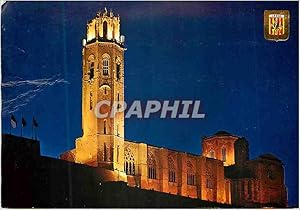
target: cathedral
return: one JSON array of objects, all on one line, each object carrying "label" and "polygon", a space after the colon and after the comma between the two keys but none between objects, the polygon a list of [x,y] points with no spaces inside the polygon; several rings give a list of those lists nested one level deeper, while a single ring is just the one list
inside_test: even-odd
[{"label": "cathedral", "polygon": [[[96,118],[94,111],[97,102],[104,100],[115,101],[124,101],[124,63],[125,39],[120,30],[120,17],[106,10],[98,13],[95,18],[87,23],[87,32],[86,37],[83,41],[82,58],[82,125],[83,135],[75,140],[75,148],[62,154],[60,158],[67,161],[88,165],[99,169],[99,175],[106,181],[123,181],[129,186],[193,198],[244,207],[287,207],[287,191],[284,181],[284,166],[281,160],[271,154],[264,154],[252,160],[249,159],[249,147],[248,142],[245,138],[221,131],[211,136],[202,138],[202,154],[194,154],[146,144],[125,139],[124,130],[124,112],[117,112],[113,118]],[[109,107],[102,106],[101,110]]]}]

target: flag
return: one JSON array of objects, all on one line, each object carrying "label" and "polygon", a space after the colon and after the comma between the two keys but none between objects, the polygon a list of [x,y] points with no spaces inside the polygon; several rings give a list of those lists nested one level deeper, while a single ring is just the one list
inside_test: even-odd
[{"label": "flag", "polygon": [[25,127],[27,123],[26,122],[24,118],[22,116],[22,127]]},{"label": "flag", "polygon": [[11,126],[12,128],[16,128],[17,126],[17,121],[14,115],[11,115],[11,119],[10,123],[11,121]]},{"label": "flag", "polygon": [[32,123],[33,127],[38,127],[38,124],[35,118],[33,116],[33,120]]}]

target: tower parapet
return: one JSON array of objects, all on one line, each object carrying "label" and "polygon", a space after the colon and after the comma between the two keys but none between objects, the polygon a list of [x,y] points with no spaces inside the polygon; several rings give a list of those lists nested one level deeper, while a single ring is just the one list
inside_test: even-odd
[{"label": "tower parapet", "polygon": [[123,46],[125,41],[125,37],[124,36],[120,34],[120,16],[118,15],[114,15],[112,11],[107,11],[106,7],[103,12],[99,10],[95,18],[94,18],[87,23],[87,31],[86,40],[84,40],[84,44],[92,43],[96,41],[99,41],[114,42],[122,46]]}]

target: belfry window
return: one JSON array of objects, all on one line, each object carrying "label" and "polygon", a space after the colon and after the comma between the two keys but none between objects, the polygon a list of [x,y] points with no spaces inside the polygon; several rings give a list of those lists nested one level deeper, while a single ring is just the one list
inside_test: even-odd
[{"label": "belfry window", "polygon": [[117,149],[117,162],[119,162],[119,156],[120,150],[120,146],[118,144]]},{"label": "belfry window", "polygon": [[120,99],[120,95],[121,94],[117,93],[117,109],[120,109],[121,108]]},{"label": "belfry window", "polygon": [[93,97],[92,92],[90,92],[90,110],[92,110],[92,103],[93,105],[92,97],[92,95]]},{"label": "belfry window", "polygon": [[89,68],[89,74],[88,72],[89,76],[89,80],[92,80],[94,77],[94,62],[91,62]]},{"label": "belfry window", "polygon": [[119,80],[120,80],[121,76],[121,73],[120,64],[117,64],[116,67],[116,79]]},{"label": "belfry window", "polygon": [[103,132],[105,135],[106,133],[106,121],[105,119],[103,123],[104,123],[103,127],[104,125]]},{"label": "belfry window", "polygon": [[109,60],[106,58],[104,58],[103,61],[103,74],[104,76],[108,76],[109,68]]},{"label": "belfry window", "polygon": [[176,180],[176,171],[174,162],[172,158],[170,156],[168,159],[169,176],[169,182],[174,182],[175,184]]},{"label": "belfry window", "polygon": [[211,158],[215,158],[215,154],[214,150],[211,150],[209,153],[209,157]]},{"label": "belfry window", "polygon": [[189,160],[187,163],[187,184],[190,185],[195,185],[195,173],[194,168],[191,162]]},{"label": "belfry window", "polygon": [[226,162],[226,148],[222,148],[222,161],[225,162]]},{"label": "belfry window", "polygon": [[154,155],[151,153],[149,153],[148,158],[148,178],[151,179],[155,179],[157,178],[156,173],[156,163]]},{"label": "belfry window", "polygon": [[107,38],[107,23],[108,22],[104,21],[103,26],[103,36],[106,40]]},{"label": "belfry window", "polygon": [[117,132],[117,136],[119,136],[119,124],[117,124],[116,127]]},{"label": "belfry window", "polygon": [[135,159],[133,154],[129,147],[128,146],[125,150],[125,161],[124,165],[125,171],[127,175],[135,175]]}]

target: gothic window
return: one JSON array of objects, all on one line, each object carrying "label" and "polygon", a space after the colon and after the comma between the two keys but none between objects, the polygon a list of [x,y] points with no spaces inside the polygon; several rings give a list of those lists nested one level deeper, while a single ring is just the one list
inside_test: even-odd
[{"label": "gothic window", "polygon": [[90,65],[89,68],[89,74],[88,72],[89,76],[89,80],[92,80],[94,77],[94,62],[92,62],[88,65]]},{"label": "gothic window", "polygon": [[169,182],[176,182],[176,171],[174,162],[172,158],[170,157],[169,156],[168,161],[169,177]]},{"label": "gothic window", "polygon": [[248,181],[248,186],[247,187],[249,199],[252,199],[252,187],[251,183],[252,185],[251,180]]},{"label": "gothic window", "polygon": [[253,183],[254,189],[253,198],[254,200],[258,200],[257,199],[258,194],[256,190],[257,190],[256,187],[257,189],[257,185],[254,181]]},{"label": "gothic window", "polygon": [[112,156],[113,152],[113,148],[105,143],[104,144],[103,151],[104,157],[104,161],[113,161],[113,157]]},{"label": "gothic window", "polygon": [[215,154],[214,150],[210,150],[209,155],[210,158],[215,158]]},{"label": "gothic window", "polygon": [[245,182],[243,180],[239,183],[241,183],[241,190],[244,195],[245,191]]},{"label": "gothic window", "polygon": [[118,91],[117,96],[117,103],[118,101],[117,106],[118,111],[121,107],[120,100],[120,95]]},{"label": "gothic window", "polygon": [[214,188],[213,177],[214,176],[212,172],[212,169],[211,168],[207,166],[205,171],[206,179],[206,188],[211,189],[213,189]]},{"label": "gothic window", "polygon": [[112,145],[110,148],[109,146],[109,150],[107,151],[109,151],[109,155],[108,160],[110,161],[114,161],[113,153],[114,155],[114,149]]},{"label": "gothic window", "polygon": [[121,76],[121,73],[120,64],[117,64],[116,67],[116,79],[119,80],[120,80]]},{"label": "gothic window", "polygon": [[119,156],[120,150],[120,146],[118,144],[117,149],[117,162],[119,162]]},{"label": "gothic window", "polygon": [[107,23],[108,22],[104,21],[103,26],[103,36],[106,40],[107,38]]},{"label": "gothic window", "polygon": [[104,128],[103,129],[103,133],[106,134],[106,121],[105,119],[103,123],[105,124],[103,124]]},{"label": "gothic window", "polygon": [[222,161],[225,162],[226,162],[226,148],[222,148]]},{"label": "gothic window", "polygon": [[107,161],[107,155],[108,157],[107,151],[107,147],[105,142],[104,145],[104,149],[103,147],[104,157],[104,161]]},{"label": "gothic window", "polygon": [[128,146],[125,150],[125,171],[127,175],[135,175],[135,161],[134,156],[132,152]]},{"label": "gothic window", "polygon": [[93,105],[92,97],[92,95],[93,97],[92,92],[90,92],[90,110],[92,110],[92,103]]},{"label": "gothic window", "polygon": [[212,180],[209,176],[209,178],[207,178],[206,183],[206,187],[210,189],[214,188],[213,187]]},{"label": "gothic window", "polygon": [[148,156],[148,178],[152,179],[156,179],[157,178],[156,173],[156,161],[154,155],[151,153],[149,153]]},{"label": "gothic window", "polygon": [[102,65],[103,63],[103,74],[104,76],[108,76],[109,68],[109,59],[108,58],[104,58],[103,61]]},{"label": "gothic window", "polygon": [[195,185],[195,173],[194,168],[191,162],[189,160],[187,163],[187,184],[190,185]]}]

